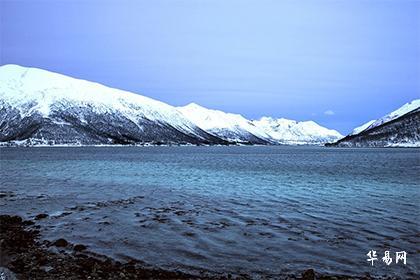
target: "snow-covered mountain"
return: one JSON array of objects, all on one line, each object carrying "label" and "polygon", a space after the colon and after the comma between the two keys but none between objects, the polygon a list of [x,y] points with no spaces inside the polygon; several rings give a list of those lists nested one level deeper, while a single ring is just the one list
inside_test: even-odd
[{"label": "snow-covered mountain", "polygon": [[192,122],[196,124],[204,130],[210,133],[228,141],[243,143],[260,144],[270,144],[270,136],[256,126],[250,121],[238,114],[227,113],[217,110],[208,109],[194,103],[192,103],[183,107],[178,107],[179,111]]},{"label": "snow-covered mountain", "polygon": [[312,121],[303,121],[299,122],[294,120],[290,120],[282,118],[278,119],[274,119],[269,117],[264,117],[259,120],[254,120],[253,124],[269,135],[270,138],[280,144],[291,144],[295,145],[308,144],[321,144],[338,140],[344,136],[335,130],[325,128]]},{"label": "snow-covered mountain", "polygon": [[238,114],[233,114],[205,108],[193,103],[183,107],[179,107],[179,110],[190,120],[204,130],[225,140],[237,142],[246,142],[256,144],[290,144],[294,145],[305,144],[320,144],[337,140],[343,137],[341,134],[334,130],[327,129],[319,125],[312,121],[299,122],[292,120],[264,117],[259,120],[249,120]]},{"label": "snow-covered mountain", "polygon": [[215,144],[244,143],[251,144],[318,144],[334,141],[342,137],[338,132],[324,128],[311,121],[303,122],[281,119],[263,118],[259,120],[250,121],[240,115],[209,109],[193,104],[177,108],[144,96],[112,88],[96,83],[74,78],[44,70],[13,65],[2,65],[0,69],[0,142],[23,142],[33,144],[90,144],[168,143]]},{"label": "snow-covered mountain", "polygon": [[359,133],[366,130],[371,129],[387,122],[389,122],[402,116],[420,107],[420,99],[417,99],[405,104],[396,110],[376,120],[372,120],[357,128],[353,130],[354,131],[350,134],[353,135]]},{"label": "snow-covered mountain", "polygon": [[385,147],[390,146],[413,147],[420,147],[420,99],[416,99],[411,102],[406,104],[394,111],[376,120],[372,120],[361,126],[354,129],[352,133],[336,142],[328,145],[329,146],[352,147]]},{"label": "snow-covered mountain", "polygon": [[0,141],[6,141],[32,139],[46,141],[58,144],[104,144],[149,142],[157,143],[223,144],[227,142],[207,133],[183,116],[176,108],[164,103],[136,94],[116,89],[110,88],[100,84],[72,78],[67,76],[35,68],[28,68],[15,65],[5,65],[0,67]]}]

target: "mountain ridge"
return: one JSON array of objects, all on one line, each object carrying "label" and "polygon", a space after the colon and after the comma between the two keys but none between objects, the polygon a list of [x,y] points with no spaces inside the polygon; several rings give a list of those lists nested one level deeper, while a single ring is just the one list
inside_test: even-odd
[{"label": "mountain ridge", "polygon": [[417,99],[405,104],[396,110],[376,120],[372,120],[354,129],[352,133],[341,139],[333,143],[327,143],[326,146],[331,147],[420,147],[420,99]]},{"label": "mountain ridge", "polygon": [[[420,107],[420,100],[415,100],[383,117],[356,128],[351,134],[345,137],[335,130],[325,128],[313,121],[298,121],[282,118],[262,117],[257,120],[249,120],[239,114],[229,113],[213,109],[209,109],[195,103],[191,103],[182,107],[175,107],[160,101],[138,94],[118,89],[111,88],[101,84],[71,77],[41,69],[8,64],[0,67],[0,142],[17,143],[65,145],[160,144],[226,145],[231,144],[288,145],[321,145],[327,143],[344,143],[343,138],[347,139],[391,122],[407,114],[410,108]],[[409,122],[418,126],[416,117]]]},{"label": "mountain ridge", "polygon": [[269,143],[296,145],[301,144],[321,144],[333,140],[337,140],[344,136],[334,130],[325,128],[312,121],[298,121],[281,118],[277,119],[270,117],[262,117],[256,120],[249,120],[238,114],[227,113],[219,110],[209,109],[195,103],[191,103],[183,107],[177,107],[185,116],[205,130],[223,139],[231,141],[243,141],[248,137],[250,142],[255,142],[255,139]]},{"label": "mountain ridge", "polygon": [[[133,144],[197,144],[201,145],[252,144],[270,145],[279,144],[321,144],[329,139],[320,138],[313,142],[311,136],[296,142],[291,142],[269,136],[270,130],[258,127],[256,121],[250,121],[238,114],[227,113],[217,110],[210,110],[196,104],[189,104],[187,110],[175,107],[157,100],[127,91],[111,88],[101,84],[71,77],[41,69],[8,64],[0,67],[0,142],[14,142],[19,143],[26,140],[29,144],[38,143],[90,145]],[[203,122],[186,116],[194,107],[219,116],[222,120],[219,124],[229,123],[211,130],[209,119]],[[342,136],[337,132],[337,137]]]},{"label": "mountain ridge", "polygon": [[69,77],[37,68],[27,68],[15,65],[0,66],[0,141],[23,140],[27,138],[44,139],[50,142],[62,144],[124,144],[148,142],[153,143],[227,144],[227,142],[207,133],[185,118],[173,107],[165,103],[132,93],[107,87],[103,85]]}]

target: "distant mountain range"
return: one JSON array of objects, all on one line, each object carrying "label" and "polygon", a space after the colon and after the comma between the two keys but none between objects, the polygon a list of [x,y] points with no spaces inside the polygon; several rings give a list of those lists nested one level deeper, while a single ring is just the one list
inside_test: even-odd
[{"label": "distant mountain range", "polygon": [[276,119],[264,117],[259,120],[248,120],[240,115],[209,109],[193,104],[178,108],[140,95],[112,88],[96,83],[90,82],[35,68],[28,68],[15,65],[2,65],[0,69],[0,142],[12,144],[35,145],[92,145],[115,144],[196,144],[200,145],[253,144],[271,145],[276,144],[313,144],[317,145],[338,140],[344,136],[334,130],[327,129],[312,121],[300,122],[284,119]]},{"label": "distant mountain range", "polygon": [[344,137],[336,131],[323,127],[312,121],[297,121],[280,118],[263,117],[258,120],[249,120],[240,115],[209,109],[193,103],[183,107],[174,107],[141,95],[107,87],[101,84],[73,78],[44,70],[13,65],[2,65],[0,69],[0,142],[4,145],[100,145],[123,144],[155,145],[166,144],[223,145],[233,144],[288,145],[322,145],[344,147],[420,146],[420,99],[411,102],[377,120],[372,120],[356,128],[348,136]]},{"label": "distant mountain range", "polygon": [[178,108],[189,120],[208,132],[230,142],[260,144],[285,144],[289,145],[310,144],[317,145],[342,138],[343,136],[336,131],[325,128],[312,121],[299,122],[282,118],[280,119],[275,119],[268,117],[264,117],[259,120],[249,120],[238,114],[226,113],[222,111],[208,109],[193,103],[183,107]]},{"label": "distant mountain range", "polygon": [[377,120],[372,120],[356,128],[347,136],[331,144],[326,144],[326,146],[345,147],[420,147],[420,99],[416,99],[411,102],[404,105],[398,109]]}]

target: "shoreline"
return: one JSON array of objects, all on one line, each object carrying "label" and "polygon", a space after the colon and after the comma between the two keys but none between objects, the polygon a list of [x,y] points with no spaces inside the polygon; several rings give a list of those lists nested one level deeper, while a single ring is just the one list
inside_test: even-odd
[{"label": "shoreline", "polygon": [[338,146],[321,145],[301,144],[287,144],[265,145],[256,144],[254,145],[243,144],[215,145],[205,145],[183,144],[144,145],[118,144],[109,144],[87,145],[63,145],[59,144],[55,145],[11,145],[0,142],[0,149],[5,148],[115,148],[129,148],[127,147],[136,148],[143,148],[166,147],[287,147],[294,148],[305,147],[314,148],[337,149],[347,150],[356,149],[370,149],[374,150],[381,149],[420,149],[420,145],[401,145],[379,146],[372,146],[360,147],[354,146],[350,147]]},{"label": "shoreline", "polygon": [[0,266],[5,267],[16,275],[15,276],[19,279],[133,279],[228,279],[225,277],[214,278],[203,275],[201,276],[192,275],[177,271],[169,271],[157,268],[149,268],[139,261],[133,260],[126,263],[122,263],[105,256],[89,252],[83,244],[72,244],[61,238],[59,238],[53,242],[45,240],[40,240],[40,226],[29,220],[23,220],[20,216],[0,215],[0,235],[1,245]]},{"label": "shoreline", "polygon": [[13,272],[6,279],[42,279],[177,279],[181,280],[188,279],[216,280],[235,279],[239,280],[252,279],[264,279],[313,280],[317,279],[332,280],[356,279],[360,280],[383,279],[399,279],[386,277],[374,278],[370,276],[323,275],[316,272],[312,269],[305,270],[299,274],[292,275],[266,276],[255,278],[248,275],[232,275],[227,273],[216,275],[204,271],[199,275],[190,274],[183,272],[151,267],[140,261],[134,259],[124,264],[109,257],[91,252],[82,244],[72,244],[62,238],[58,238],[53,242],[40,239],[40,226],[30,220],[23,220],[20,216],[0,215],[0,241],[1,245],[0,264],[0,271]]}]

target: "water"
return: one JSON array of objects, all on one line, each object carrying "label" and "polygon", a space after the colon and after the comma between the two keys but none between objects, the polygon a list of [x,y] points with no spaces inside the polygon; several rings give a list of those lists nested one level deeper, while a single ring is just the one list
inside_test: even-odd
[{"label": "water", "polygon": [[[12,192],[15,196],[0,198],[1,212],[31,218],[40,213],[48,213],[50,217],[42,221],[43,237],[52,240],[62,236],[72,242],[86,244],[90,250],[122,260],[133,258],[167,269],[178,269],[194,272],[204,270],[213,272],[246,273],[255,276],[274,276],[287,273],[298,274],[309,267],[324,273],[359,275],[365,274],[410,277],[418,277],[420,260],[418,256],[420,239],[419,215],[420,149],[336,149],[305,147],[96,147],[72,148],[0,148],[1,163],[0,174],[1,191]],[[395,264],[396,251],[407,251],[407,264]],[[366,261],[369,250],[377,250],[378,258],[373,267]],[[391,251],[392,263],[387,267],[381,260],[385,250]]]}]

